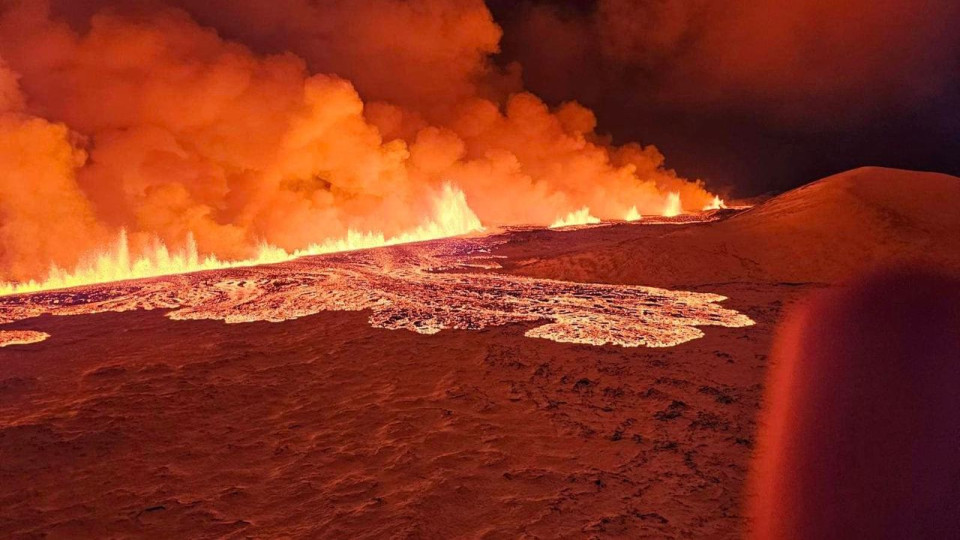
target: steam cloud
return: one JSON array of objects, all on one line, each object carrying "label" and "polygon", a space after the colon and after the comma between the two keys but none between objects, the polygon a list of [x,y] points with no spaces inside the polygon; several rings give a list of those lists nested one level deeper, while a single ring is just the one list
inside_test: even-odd
[{"label": "steam cloud", "polygon": [[417,225],[446,180],[463,189],[473,210],[487,224],[549,223],[585,205],[600,218],[622,218],[633,206],[642,213],[659,213],[669,192],[679,192],[686,207],[698,210],[712,199],[699,182],[686,181],[664,167],[663,157],[654,147],[635,144],[615,147],[597,133],[594,113],[573,102],[551,110],[538,97],[522,91],[518,68],[499,69],[490,62],[502,34],[481,0],[228,1],[22,1],[0,3],[0,280],[39,278],[53,263],[67,268],[126,229],[135,250],[158,238],[175,247],[192,234],[201,252],[225,258],[250,257],[262,241],[290,250],[355,229],[393,234]]}]

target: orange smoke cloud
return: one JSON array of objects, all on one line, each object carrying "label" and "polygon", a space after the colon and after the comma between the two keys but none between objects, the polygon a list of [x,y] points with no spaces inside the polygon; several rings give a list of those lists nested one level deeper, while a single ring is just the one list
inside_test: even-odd
[{"label": "orange smoke cloud", "polygon": [[80,251],[92,249],[101,239],[102,231],[96,222],[91,204],[76,184],[75,171],[85,160],[85,153],[73,146],[73,136],[66,126],[49,122],[24,112],[24,99],[17,86],[16,75],[6,67],[0,58],[0,260],[3,276],[14,279],[26,279],[45,271],[54,260],[66,264],[76,264]]},{"label": "orange smoke cloud", "polygon": [[[282,10],[255,2],[172,2],[177,8],[157,2],[79,2],[54,13],[46,2],[13,2],[0,13],[0,224],[0,280],[39,278],[53,264],[67,268],[126,229],[134,252],[159,240],[175,249],[192,237],[200,254],[229,259],[251,258],[263,243],[292,251],[355,231],[378,231],[391,237],[420,225],[446,181],[462,189],[471,208],[485,224],[547,224],[585,205],[600,218],[620,219],[631,208],[657,214],[670,192],[678,192],[689,209],[700,209],[713,198],[700,183],[683,180],[664,167],[662,155],[653,147],[613,147],[595,132],[596,120],[590,111],[572,102],[551,111],[537,96],[519,91],[516,75],[491,67],[488,55],[496,51],[500,31],[481,2],[432,1],[414,4],[392,0],[322,4],[285,0]],[[199,23],[216,16],[222,7],[220,33],[244,40],[242,45]]]}]

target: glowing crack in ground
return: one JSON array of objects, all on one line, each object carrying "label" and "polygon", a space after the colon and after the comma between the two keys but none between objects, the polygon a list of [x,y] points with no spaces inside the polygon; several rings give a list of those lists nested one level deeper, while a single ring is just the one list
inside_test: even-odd
[{"label": "glowing crack in ground", "polygon": [[0,325],[45,314],[68,315],[159,309],[171,310],[166,316],[175,320],[210,319],[233,323],[261,321],[282,322],[326,311],[370,311],[369,323],[377,328],[432,334],[445,329],[474,330],[514,323],[541,323],[525,333],[529,337],[580,344],[661,347],[676,345],[704,336],[698,326],[740,327],[755,324],[746,316],[716,304],[726,298],[715,294],[667,290],[647,287],[576,283],[476,271],[499,267],[489,253],[496,240],[485,238],[445,240],[302,259],[268,266],[231,269],[92,286],[0,298]]}]

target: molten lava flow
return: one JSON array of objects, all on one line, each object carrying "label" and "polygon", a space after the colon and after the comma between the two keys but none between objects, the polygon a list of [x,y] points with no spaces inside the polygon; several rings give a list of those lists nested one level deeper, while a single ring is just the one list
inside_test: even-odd
[{"label": "molten lava flow", "polygon": [[42,342],[51,336],[44,332],[24,330],[0,330],[0,348],[9,346],[22,345],[27,345]]},{"label": "molten lava flow", "polygon": [[672,192],[668,194],[666,203],[662,215],[665,217],[674,217],[682,214],[683,212],[680,193],[676,192]]},{"label": "molten lava flow", "polygon": [[723,200],[718,196],[714,196],[714,197],[710,204],[709,204],[702,209],[705,211],[718,210],[727,208],[727,206]]},{"label": "molten lava flow", "polygon": [[734,327],[753,325],[752,319],[716,304],[725,298],[714,294],[666,290],[647,287],[576,283],[472,271],[476,261],[490,263],[490,250],[498,240],[488,237],[453,239],[300,259],[273,265],[220,270],[0,298],[0,324],[35,317],[42,314],[73,315],[141,309],[168,309],[173,320],[213,319],[233,323],[261,321],[280,322],[327,311],[370,311],[369,323],[374,327],[431,334],[447,329],[473,330],[520,322],[536,324],[525,335],[559,342],[604,345],[666,347],[704,336],[698,326],[716,325]]},{"label": "molten lava flow", "polygon": [[584,207],[576,211],[570,213],[566,216],[557,219],[549,228],[553,229],[585,225],[599,224],[602,221],[590,214],[590,208]]},{"label": "molten lava flow", "polygon": [[343,238],[326,240],[291,253],[273,246],[262,244],[256,257],[237,261],[225,261],[212,256],[201,257],[191,234],[187,237],[186,248],[172,253],[160,240],[155,240],[151,249],[138,256],[132,256],[126,232],[122,231],[113,245],[87,257],[86,262],[69,272],[54,266],[46,280],[40,282],[14,283],[0,283],[0,296],[66,288],[94,284],[211,270],[279,263],[299,257],[373,248],[463,235],[482,230],[482,225],[467,203],[463,192],[449,184],[445,184],[434,203],[433,217],[414,229],[389,238],[378,232],[361,232],[351,231]]},{"label": "molten lava flow", "polygon": [[624,218],[625,221],[629,222],[638,221],[642,219],[641,215],[638,211],[636,206],[632,206],[628,211]]}]

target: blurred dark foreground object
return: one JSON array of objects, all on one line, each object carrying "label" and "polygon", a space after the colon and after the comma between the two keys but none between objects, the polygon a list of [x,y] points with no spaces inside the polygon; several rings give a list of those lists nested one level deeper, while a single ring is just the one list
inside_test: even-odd
[{"label": "blurred dark foreground object", "polygon": [[788,318],[776,341],[758,449],[749,488],[752,537],[766,539],[905,538],[960,538],[960,280],[921,269],[896,269],[870,274],[849,284],[817,295]]}]

